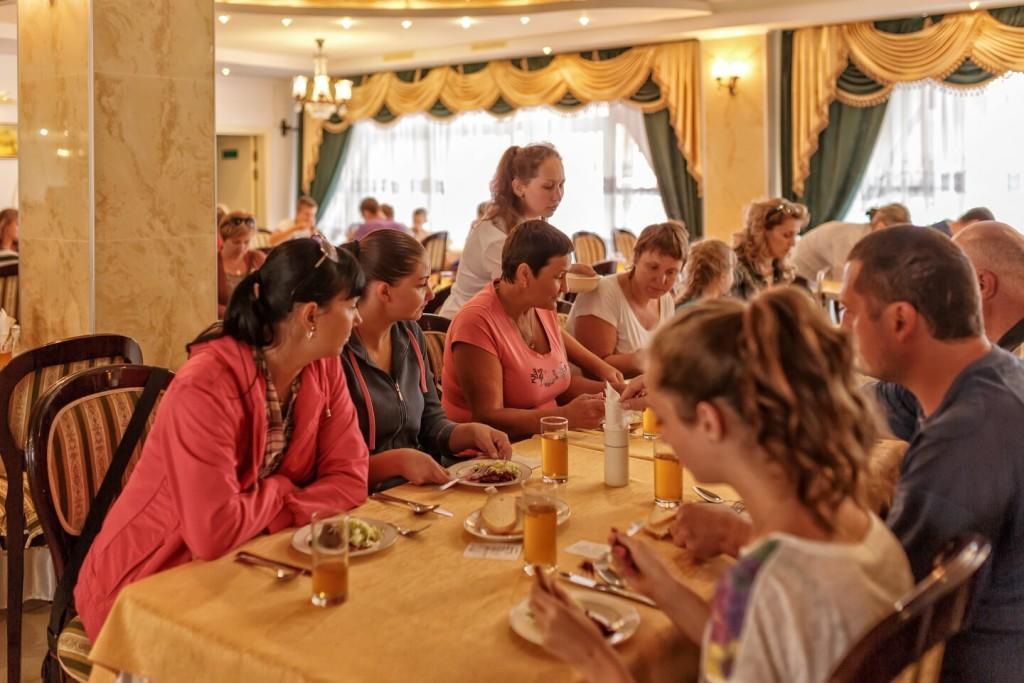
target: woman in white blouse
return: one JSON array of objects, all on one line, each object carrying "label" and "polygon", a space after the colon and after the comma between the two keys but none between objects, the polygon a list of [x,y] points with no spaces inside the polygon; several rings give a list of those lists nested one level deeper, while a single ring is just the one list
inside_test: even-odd
[{"label": "woman in white blouse", "polygon": [[689,239],[681,222],[667,222],[648,226],[642,231],[635,246],[632,266],[628,271],[603,278],[595,290],[578,295],[567,322],[567,331],[587,348],[628,377],[640,374],[643,366],[641,352],[646,348],[655,329],[674,315],[673,289],[686,259]]}]

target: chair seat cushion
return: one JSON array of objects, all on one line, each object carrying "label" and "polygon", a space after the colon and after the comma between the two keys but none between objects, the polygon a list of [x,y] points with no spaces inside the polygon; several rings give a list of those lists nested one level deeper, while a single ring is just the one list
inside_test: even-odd
[{"label": "chair seat cushion", "polygon": [[79,618],[75,616],[64,628],[61,632],[57,644],[57,658],[63,671],[74,680],[86,683],[90,676],[92,668],[89,656],[92,645]]}]

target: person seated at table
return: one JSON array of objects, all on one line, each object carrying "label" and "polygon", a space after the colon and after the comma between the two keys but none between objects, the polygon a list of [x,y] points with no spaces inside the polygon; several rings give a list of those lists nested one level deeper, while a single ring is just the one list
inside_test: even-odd
[{"label": "person seated at table", "polygon": [[1024,356],[1024,235],[1007,224],[987,221],[974,223],[955,234],[953,240],[966,254],[977,274],[982,304],[982,315],[986,335],[990,341],[1018,356]]},{"label": "person seated at table", "polygon": [[428,283],[430,269],[423,246],[410,235],[385,229],[343,246],[357,258],[368,282],[359,303],[360,324],[351,337],[341,356],[362,432],[370,448],[369,481],[371,489],[401,483],[401,477],[414,484],[443,483],[450,479],[440,462],[456,453],[481,452],[488,457],[509,458],[512,452],[507,435],[480,423],[456,424],[446,418],[437,394],[434,377],[426,355],[426,341],[416,322],[433,295]]},{"label": "person seated at table", "polygon": [[19,215],[18,210],[13,208],[8,208],[0,211],[0,265],[8,263],[17,262],[19,254],[18,249]]},{"label": "person seated at table", "polygon": [[[477,220],[471,229],[461,256],[456,277],[449,296],[438,313],[452,319],[470,299],[501,275],[501,259],[503,246],[510,231],[525,219],[549,219],[558,208],[564,194],[565,175],[561,158],[555,147],[547,143],[535,143],[522,147],[513,145],[503,153],[490,186],[492,197],[486,208],[482,219]],[[571,271],[591,275],[596,274],[589,266],[574,264]]]},{"label": "person seated at table", "polygon": [[274,249],[262,268],[245,277],[229,303],[223,323],[210,328],[189,345],[190,356],[165,393],[135,469],[109,513],[84,562],[73,597],[89,638],[96,638],[121,588],[130,583],[194,559],[213,560],[260,534],[308,524],[314,511],[354,508],[366,499],[368,455],[338,356],[360,318],[356,305],[365,282],[358,265],[347,252],[338,252],[320,235],[312,239],[291,240]]},{"label": "person seated at table", "polygon": [[690,246],[683,273],[683,287],[676,304],[677,311],[701,301],[728,296],[733,288],[736,264],[736,254],[725,242],[716,239],[705,239]]},{"label": "person seated at table", "polygon": [[667,222],[648,226],[641,232],[634,248],[632,265],[627,271],[602,278],[595,289],[578,295],[572,307],[566,326],[567,331],[574,336],[587,348],[630,378],[642,371],[643,355],[654,329],[674,315],[672,291],[687,257],[688,239],[682,223]]},{"label": "person seated at table", "polygon": [[248,248],[256,229],[255,219],[252,214],[241,211],[227,213],[222,219],[219,226],[219,235],[221,239],[221,246],[218,252],[218,317],[222,318],[232,294],[238,285],[246,276],[260,268],[266,260],[265,253]]},{"label": "person seated at table", "polygon": [[976,222],[986,221],[991,222],[995,221],[995,217],[992,211],[985,207],[974,207],[961,215],[959,219],[952,221],[948,219],[944,219],[936,223],[927,226],[938,231],[949,237],[953,237],[962,230]]},{"label": "person seated at table", "polygon": [[380,204],[374,197],[365,197],[360,204],[360,213],[365,222],[350,227],[348,237],[350,241],[359,240],[379,230],[395,230],[406,233],[410,230],[404,225],[395,221],[384,214],[382,207],[387,205]]},{"label": "person seated at table", "polygon": [[[571,428],[596,428],[605,414],[602,394],[605,380],[621,388],[623,376],[562,329],[555,311],[558,297],[567,290],[565,280],[573,245],[567,236],[543,220],[531,220],[517,226],[505,241],[501,261],[501,278],[485,287],[458,313],[447,334],[444,353],[442,404],[448,417],[458,422],[479,421],[514,435],[538,434],[540,417],[551,416],[567,417]],[[570,372],[570,361],[602,381],[593,381]]]},{"label": "person seated at table", "polygon": [[[909,565],[897,539],[881,520],[857,502],[863,463],[875,432],[869,401],[859,393],[854,373],[852,347],[846,333],[831,326],[807,295],[787,287],[762,294],[749,303],[722,299],[687,308],[654,336],[646,377],[649,403],[661,421],[663,436],[698,481],[728,483],[743,498],[756,530],[718,583],[710,604],[680,582],[652,544],[612,531],[613,565],[634,588],[650,596],[687,638],[701,644],[702,681],[823,681],[859,636],[892,610],[894,602],[913,586]],[[555,586],[550,593],[537,584],[531,595],[531,609],[547,650],[575,665],[591,681],[631,681],[630,672],[590,619]]]},{"label": "person seated at table", "polygon": [[274,246],[290,239],[297,239],[308,238],[317,233],[315,222],[318,208],[318,203],[311,197],[304,195],[297,200],[296,214],[293,219],[285,219],[280,222],[275,231],[269,236],[269,245]]},{"label": "person seated at table", "polygon": [[749,299],[759,292],[775,285],[792,283],[794,279],[794,272],[787,259],[796,242],[797,234],[807,224],[809,217],[806,207],[781,198],[752,203],[748,208],[745,228],[739,233],[736,247],[737,263],[733,293],[738,298]]}]

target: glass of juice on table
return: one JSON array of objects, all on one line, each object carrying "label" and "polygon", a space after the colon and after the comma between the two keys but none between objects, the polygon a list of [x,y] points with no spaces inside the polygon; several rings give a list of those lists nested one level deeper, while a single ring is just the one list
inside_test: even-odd
[{"label": "glass of juice on table", "polygon": [[349,547],[349,522],[348,515],[342,512],[314,513],[311,528],[312,572],[312,604],[323,607],[344,603],[347,598],[348,589]]},{"label": "glass of juice on table", "polygon": [[557,567],[557,483],[543,479],[531,479],[524,482],[521,504],[524,515],[524,556],[526,573],[533,575],[533,566],[538,566],[547,571],[554,571]]},{"label": "glass of juice on table", "polygon": [[660,424],[656,415],[649,406],[643,409],[642,420],[643,438],[648,440],[657,439],[660,435]]},{"label": "glass of juice on table", "polygon": [[542,453],[542,474],[545,481],[563,483],[568,480],[568,419],[561,417],[543,417],[541,421]]},{"label": "glass of juice on table", "polygon": [[660,440],[654,440],[653,445],[655,502],[657,506],[665,508],[676,508],[682,503],[683,479],[683,468],[672,448],[666,443]]}]

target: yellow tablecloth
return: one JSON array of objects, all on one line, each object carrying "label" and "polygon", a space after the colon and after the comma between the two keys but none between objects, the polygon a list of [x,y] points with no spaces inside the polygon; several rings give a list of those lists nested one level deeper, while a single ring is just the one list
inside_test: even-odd
[{"label": "yellow tablecloth", "polygon": [[[426,502],[439,502],[456,515],[450,519],[431,514],[416,518],[405,509],[369,500],[356,514],[410,526],[431,522],[431,528],[380,553],[351,560],[349,600],[342,606],[323,609],[310,605],[310,580],[306,577],[279,584],[268,571],[233,563],[231,554],[214,562],[194,562],[133,584],[121,593],[91,653],[98,666],[92,680],[111,680],[110,670],[124,670],[159,681],[218,680],[331,681],[348,680],[474,680],[559,681],[574,678],[570,668],[513,633],[508,624],[508,611],[528,594],[531,580],[523,574],[521,562],[464,558],[466,543],[479,541],[463,530],[463,519],[485,500],[482,491],[458,486],[446,492],[404,485],[392,493]],[[563,551],[577,540],[605,541],[609,527],[644,519],[653,505],[653,464],[631,459],[629,486],[611,489],[603,484],[603,452],[594,446],[594,434],[573,433],[570,448],[570,479],[562,494],[573,510],[570,521],[559,529],[559,564],[564,568],[576,568],[583,558]],[[634,637],[618,649],[640,681],[696,680],[699,648],[682,637],[659,611],[629,602],[638,609],[643,623]],[[699,565],[667,541],[654,542],[689,586],[707,598],[729,559]],[[291,531],[253,540],[244,547],[252,552],[307,566],[309,558],[290,548]],[[536,438],[515,445],[518,455],[539,459],[540,443]],[[635,438],[634,449],[649,453],[649,445]]]}]

